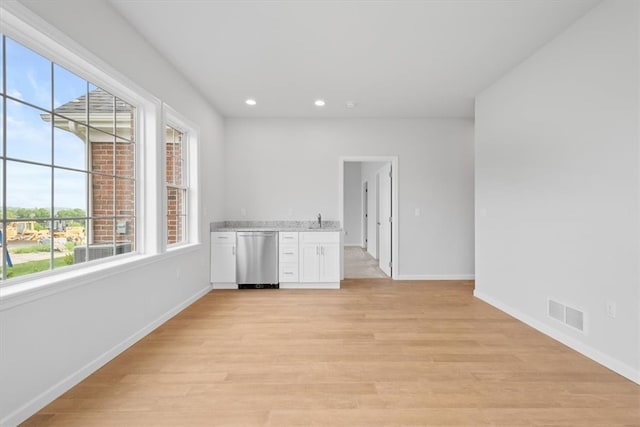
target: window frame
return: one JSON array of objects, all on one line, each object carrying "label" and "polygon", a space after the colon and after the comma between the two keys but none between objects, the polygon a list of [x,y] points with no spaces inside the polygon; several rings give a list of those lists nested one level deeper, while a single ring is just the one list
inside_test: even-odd
[{"label": "window frame", "polygon": [[59,283],[61,289],[69,287],[63,285],[64,280],[72,278],[85,278],[88,274],[143,259],[163,252],[157,232],[160,226],[158,218],[160,211],[160,164],[161,150],[157,148],[162,104],[159,100],[118,71],[19,3],[3,3],[0,7],[0,24],[3,34],[51,61],[130,104],[136,108],[136,127],[134,135],[136,147],[134,180],[136,188],[135,203],[135,251],[129,253],[72,265],[59,269],[53,269],[5,280],[0,283],[0,307],[5,305],[4,299],[25,294],[30,298],[40,294],[48,296]]},{"label": "window frame", "polygon": [[[198,162],[199,142],[199,130],[197,126],[168,105],[163,103],[162,108],[163,115],[162,126],[162,187],[162,215],[163,221],[162,234],[163,250],[170,251],[187,246],[200,243],[199,232],[200,227],[199,206],[199,192],[198,188],[199,178]],[[183,186],[170,185],[166,180],[166,164],[167,158],[166,147],[166,127],[171,127],[183,133],[184,155]],[[168,244],[168,187],[181,188],[186,191],[185,216],[185,223],[183,229],[183,237],[181,241]]]}]

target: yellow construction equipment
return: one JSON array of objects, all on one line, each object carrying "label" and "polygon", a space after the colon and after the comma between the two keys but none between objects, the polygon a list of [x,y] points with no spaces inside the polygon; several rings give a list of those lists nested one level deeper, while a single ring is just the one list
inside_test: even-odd
[{"label": "yellow construction equipment", "polygon": [[6,235],[7,241],[16,240],[37,240],[40,236],[36,226],[37,222],[35,221],[15,221],[7,224]]}]

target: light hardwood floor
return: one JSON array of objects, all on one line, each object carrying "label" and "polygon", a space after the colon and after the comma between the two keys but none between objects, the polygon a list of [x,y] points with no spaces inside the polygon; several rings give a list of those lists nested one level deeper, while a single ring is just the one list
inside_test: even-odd
[{"label": "light hardwood floor", "polygon": [[26,426],[357,426],[498,425],[593,426],[640,425],[640,387],[480,301],[472,297],[473,282],[394,282],[387,279],[345,280],[340,290],[270,290],[216,291],[208,294],[28,420]]}]

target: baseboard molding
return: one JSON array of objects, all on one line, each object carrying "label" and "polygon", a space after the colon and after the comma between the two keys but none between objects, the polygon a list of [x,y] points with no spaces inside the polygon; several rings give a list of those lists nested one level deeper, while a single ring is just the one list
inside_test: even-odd
[{"label": "baseboard molding", "polygon": [[525,314],[494,298],[475,289],[474,296],[511,316],[572,349],[598,363],[611,370],[640,385],[640,371],[636,371],[631,367],[570,336],[569,336],[530,316]]},{"label": "baseboard molding", "polygon": [[470,274],[446,275],[408,275],[400,274],[394,279],[399,280],[474,280],[476,275]]},{"label": "baseboard molding", "polygon": [[173,317],[206,294],[211,290],[211,286],[207,286],[189,298],[163,314],[143,328],[126,339],[76,371],[19,408],[0,420],[0,426],[15,426],[21,423],[51,402],[93,373],[161,325]]}]

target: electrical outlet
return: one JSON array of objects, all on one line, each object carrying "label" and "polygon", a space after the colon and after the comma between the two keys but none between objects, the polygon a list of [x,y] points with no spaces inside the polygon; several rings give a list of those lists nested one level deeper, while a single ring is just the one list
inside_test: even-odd
[{"label": "electrical outlet", "polygon": [[241,218],[242,217],[246,217],[247,213],[245,208],[241,208],[240,211]]},{"label": "electrical outlet", "polygon": [[606,308],[607,316],[611,318],[616,318],[617,310],[616,303],[613,301],[607,301],[606,306]]}]

